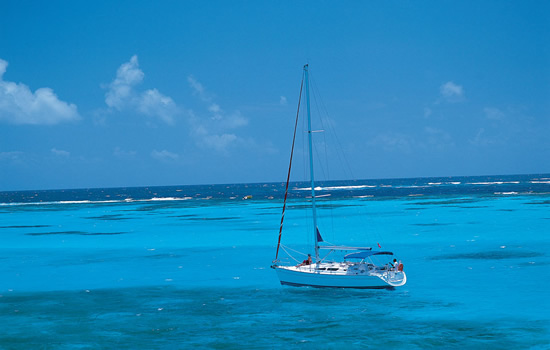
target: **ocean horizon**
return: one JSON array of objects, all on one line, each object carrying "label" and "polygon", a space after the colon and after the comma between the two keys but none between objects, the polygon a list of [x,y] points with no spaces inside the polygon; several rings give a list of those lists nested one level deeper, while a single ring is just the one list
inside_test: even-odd
[{"label": "ocean horizon", "polygon": [[[333,243],[377,246],[391,251],[404,263],[408,284],[393,290],[361,290],[282,287],[270,266],[275,255],[285,183],[270,183],[108,188],[0,192],[0,276],[0,318],[4,326],[0,336],[0,348],[88,349],[109,348],[137,349],[210,348],[236,349],[307,348],[429,348],[550,349],[550,320],[547,294],[550,260],[550,174],[479,176],[317,182],[319,225],[325,239]],[[290,187],[282,241],[284,245],[308,254],[312,241],[307,205],[311,194],[308,182],[293,182]],[[292,258],[283,255],[282,260],[292,263]]]},{"label": "ocean horizon", "polygon": [[[22,203],[28,203],[37,200],[41,202],[58,198],[64,199],[68,197],[91,201],[101,198],[108,199],[111,194],[106,192],[112,191],[118,197],[126,196],[128,200],[154,199],[149,195],[168,194],[176,195],[167,199],[189,199],[199,197],[201,192],[209,192],[209,197],[219,199],[236,199],[238,195],[256,195],[279,198],[284,194],[284,182],[274,182],[234,183],[171,185],[93,187],[45,189],[0,190],[0,204],[14,203],[18,200]],[[330,189],[330,185],[337,185],[339,190],[337,193],[341,195],[358,195],[357,190],[384,187],[383,191],[370,191],[374,195],[380,196],[421,195],[463,193],[497,193],[505,187],[501,185],[524,185],[520,190],[537,192],[543,191],[550,180],[550,174],[533,174],[493,175],[426,177],[339,180],[319,181],[317,187]],[[309,181],[290,181],[290,187],[310,189]],[[416,188],[428,188],[428,192],[412,191],[395,191],[399,189],[413,189]],[[270,187],[272,191],[266,192],[266,187]],[[245,191],[237,193],[241,189]]]}]

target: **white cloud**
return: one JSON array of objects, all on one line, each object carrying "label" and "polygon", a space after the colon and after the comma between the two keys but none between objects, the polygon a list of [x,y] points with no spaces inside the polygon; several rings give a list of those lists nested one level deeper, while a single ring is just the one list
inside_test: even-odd
[{"label": "white cloud", "polygon": [[60,100],[51,88],[39,88],[33,93],[28,86],[22,83],[16,83],[3,80],[3,75],[6,71],[8,65],[7,61],[0,59],[0,121],[4,121],[14,124],[49,125],[79,120],[80,117],[77,111],[77,106]]},{"label": "white cloud", "polygon": [[200,100],[206,104],[206,108],[211,117],[207,118],[200,118],[190,111],[190,120],[193,126],[192,131],[197,143],[203,147],[209,148],[221,153],[227,152],[230,147],[238,142],[244,142],[240,137],[229,130],[234,130],[242,127],[248,125],[248,119],[242,116],[238,110],[231,113],[226,113],[219,104],[213,102],[213,97],[208,93],[203,85],[193,77],[189,75],[188,82],[194,93]]},{"label": "white cloud", "polygon": [[406,154],[414,153],[419,151],[426,152],[434,152],[432,151],[443,152],[454,147],[455,143],[451,135],[447,132],[443,130],[431,127],[425,127],[422,135],[414,135],[395,132],[388,132],[380,134],[370,141],[371,145],[382,147],[384,151]]},{"label": "white cloud", "polygon": [[172,124],[174,120],[173,117],[177,112],[177,108],[175,103],[170,97],[162,95],[157,89],[151,89],[153,90],[148,90],[143,93],[139,102],[138,110],[142,113],[148,115],[153,116],[157,116],[165,122],[169,124]]},{"label": "white cloud", "polygon": [[230,144],[234,143],[238,139],[236,135],[232,134],[224,134],[220,135],[206,135],[202,141],[207,147],[212,148],[220,152],[225,152]]},{"label": "white cloud", "polygon": [[206,93],[205,89],[201,83],[196,80],[193,76],[188,76],[188,80],[190,87],[194,90],[194,94],[198,96],[202,101],[206,102],[210,102],[213,98],[208,94]]},{"label": "white cloud", "polygon": [[497,108],[491,107],[487,107],[483,110],[486,116],[486,118],[493,120],[500,120],[504,118],[504,113]]},{"label": "white cloud", "polygon": [[424,117],[427,118],[431,116],[432,114],[432,109],[428,107],[424,108]]},{"label": "white cloud", "polygon": [[441,95],[446,99],[451,102],[456,102],[460,100],[464,97],[464,90],[462,86],[458,85],[451,81],[449,81],[440,86],[440,91]]},{"label": "white cloud", "polygon": [[155,150],[151,151],[151,156],[156,159],[162,161],[173,161],[178,159],[179,155],[175,153],[170,152],[166,150],[159,151]]},{"label": "white cloud", "polygon": [[24,154],[23,152],[19,151],[12,151],[10,152],[0,152],[0,160],[7,160],[16,161],[21,159]]},{"label": "white cloud", "polygon": [[488,139],[485,136],[485,130],[484,128],[480,128],[477,132],[474,138],[469,140],[469,143],[475,146],[481,146],[486,145],[490,143]]},{"label": "white cloud", "polygon": [[287,98],[284,96],[280,96],[280,104],[283,105],[287,105]]},{"label": "white cloud", "polygon": [[223,117],[220,124],[225,130],[225,128],[230,129],[234,129],[248,125],[248,119],[247,119],[241,115],[239,111],[235,111],[233,114],[226,116]]},{"label": "white cloud", "polygon": [[139,68],[138,57],[135,55],[131,57],[129,62],[124,63],[118,68],[115,80],[109,85],[109,90],[106,94],[105,102],[110,107],[120,110],[129,104],[131,104],[133,99],[135,99],[133,88],[135,86],[142,82],[144,74]]},{"label": "white cloud", "polygon": [[0,59],[0,79],[2,79],[3,75],[6,71],[6,70],[8,63],[8,62],[2,59]]},{"label": "white cloud", "polygon": [[213,104],[209,106],[208,110],[213,113],[218,114],[222,112],[222,111],[219,105],[215,104]]},{"label": "white cloud", "polygon": [[119,111],[126,110],[131,110],[149,116],[154,116],[169,124],[174,123],[174,117],[178,114],[179,110],[172,98],[164,95],[156,89],[151,89],[143,91],[139,91],[135,88],[143,81],[145,75],[139,67],[138,57],[134,54],[128,62],[124,63],[118,68],[116,77],[109,85],[109,89],[105,96],[105,103],[111,108]]},{"label": "white cloud", "polygon": [[137,153],[134,151],[126,151],[120,148],[121,147],[116,147],[113,152],[113,154],[115,157],[122,158],[130,158],[134,157]]},{"label": "white cloud", "polygon": [[455,147],[455,143],[451,135],[447,132],[443,130],[431,127],[425,127],[424,132],[426,133],[426,137],[424,137],[422,142],[422,146],[432,151],[443,152],[451,148]]},{"label": "white cloud", "polygon": [[52,148],[50,152],[56,156],[61,157],[68,157],[70,156],[70,152],[63,150],[59,150],[55,148]]},{"label": "white cloud", "polygon": [[407,154],[412,152],[414,144],[414,140],[407,135],[399,133],[392,132],[388,132],[379,135],[374,138],[370,143],[374,145],[381,146],[385,151],[389,151],[403,153]]}]

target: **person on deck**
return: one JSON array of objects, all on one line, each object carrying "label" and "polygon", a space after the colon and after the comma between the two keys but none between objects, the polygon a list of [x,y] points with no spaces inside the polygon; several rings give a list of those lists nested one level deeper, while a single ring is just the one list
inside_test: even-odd
[{"label": "person on deck", "polygon": [[312,263],[312,259],[310,254],[308,254],[308,258],[301,263],[302,264],[297,265],[297,267],[308,265],[311,265]]},{"label": "person on deck", "polygon": [[397,266],[396,270],[402,272],[403,270],[403,265],[401,261],[401,259],[397,265]]}]

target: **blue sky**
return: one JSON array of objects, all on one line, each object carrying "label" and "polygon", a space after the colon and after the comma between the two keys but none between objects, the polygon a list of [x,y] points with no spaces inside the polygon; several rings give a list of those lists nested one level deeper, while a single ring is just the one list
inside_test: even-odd
[{"label": "blue sky", "polygon": [[[285,181],[302,66],[308,62],[315,86],[338,134],[338,140],[355,178],[375,178],[550,173],[550,3],[546,1],[123,1],[109,2],[59,1],[3,1],[0,16],[0,190],[170,185]],[[332,177],[340,178],[349,176],[336,170]]]}]

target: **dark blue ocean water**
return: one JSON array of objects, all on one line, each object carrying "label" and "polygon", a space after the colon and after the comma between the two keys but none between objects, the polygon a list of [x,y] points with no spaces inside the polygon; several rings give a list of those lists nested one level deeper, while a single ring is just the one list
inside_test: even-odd
[{"label": "dark blue ocean water", "polygon": [[[404,263],[409,283],[395,290],[376,291],[280,287],[275,272],[269,268],[275,254],[285,184],[252,184],[11,192],[0,192],[0,349],[88,349],[111,348],[135,349],[242,348],[267,349],[284,347],[305,349],[380,348],[424,349],[431,348],[550,349],[550,305],[548,294],[550,284],[550,175],[507,176],[345,181],[318,184],[320,225],[325,240],[339,244],[382,245],[383,249],[393,251]],[[283,234],[284,245],[308,253],[312,238],[303,233],[310,228],[307,184],[296,183],[292,186]]]}]

